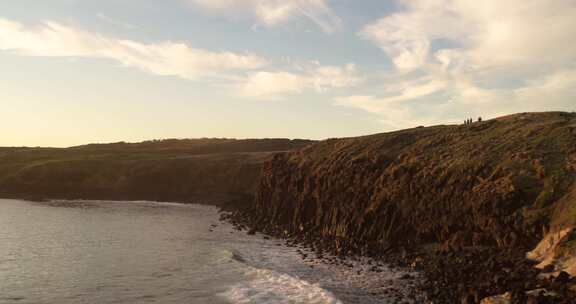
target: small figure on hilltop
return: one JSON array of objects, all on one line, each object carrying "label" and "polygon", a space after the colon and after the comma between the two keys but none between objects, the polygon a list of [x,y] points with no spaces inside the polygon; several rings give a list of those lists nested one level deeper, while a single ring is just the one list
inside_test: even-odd
[{"label": "small figure on hilltop", "polygon": [[[464,125],[471,125],[475,123],[475,120],[473,118],[469,118],[464,121]],[[482,117],[478,117],[477,122],[479,122],[479,123],[483,121]]]}]

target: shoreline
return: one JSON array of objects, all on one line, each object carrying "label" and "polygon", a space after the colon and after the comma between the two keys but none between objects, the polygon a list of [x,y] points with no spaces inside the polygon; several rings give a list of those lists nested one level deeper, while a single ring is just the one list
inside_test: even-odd
[{"label": "shoreline", "polygon": [[497,248],[488,247],[480,248],[475,247],[455,249],[432,245],[428,246],[391,248],[383,252],[374,251],[351,246],[344,250],[337,251],[331,239],[322,239],[306,232],[293,234],[277,226],[263,225],[249,209],[239,208],[237,201],[218,204],[205,201],[193,202],[189,200],[173,201],[98,199],[58,199],[35,196],[6,196],[2,194],[2,198],[38,202],[62,201],[71,202],[85,202],[101,200],[115,202],[152,202],[188,205],[195,204],[216,207],[220,216],[220,221],[232,224],[234,229],[251,234],[262,233],[265,238],[272,237],[282,241],[286,246],[308,250],[309,254],[299,250],[302,260],[314,260],[327,265],[349,266],[348,261],[359,261],[363,258],[369,258],[374,261],[368,271],[379,273],[384,266],[392,270],[411,271],[421,274],[421,277],[411,275],[401,278],[414,287],[404,293],[392,289],[391,294],[399,300],[415,300],[424,298],[427,303],[489,303],[481,300],[494,296],[509,293],[525,302],[509,302],[513,303],[552,303],[571,304],[576,303],[576,299],[565,297],[542,297],[536,302],[529,302],[519,294],[524,290],[535,290],[544,289],[558,295],[566,292],[567,284],[576,284],[576,278],[568,279],[552,276],[548,279],[542,279],[538,276],[547,272],[534,268],[536,263],[527,259],[526,254],[531,248],[503,251]]},{"label": "shoreline", "polygon": [[[534,248],[520,248],[515,250],[490,247],[479,247],[443,248],[439,244],[423,246],[391,248],[385,252],[372,251],[353,247],[345,252],[337,252],[330,239],[322,239],[312,234],[302,233],[291,234],[277,226],[263,225],[247,210],[221,210],[221,220],[232,224],[238,230],[251,234],[259,233],[282,240],[289,246],[305,248],[315,254],[315,258],[327,264],[345,264],[347,259],[358,260],[364,257],[372,258],[377,264],[370,271],[382,271],[377,265],[387,266],[391,269],[412,270],[422,275],[421,280],[414,277],[405,278],[416,284],[410,292],[409,299],[413,299],[422,294],[426,303],[461,303],[465,304],[484,303],[546,303],[575,304],[576,299],[569,294],[569,285],[576,285],[576,278],[566,277],[565,273],[545,279],[540,276],[547,271],[535,268],[537,263],[528,259],[525,253]],[[489,299],[502,296],[508,297],[509,302],[493,302]],[[527,294],[525,290],[536,291]],[[546,293],[538,292],[546,289]]]},{"label": "shoreline", "polygon": [[[391,279],[378,279],[370,282],[375,286],[381,286],[381,288],[368,289],[370,294],[376,299],[382,297],[401,303],[406,300],[411,301],[405,303],[421,303],[423,295],[418,293],[419,289],[413,288],[421,283],[421,277],[412,269],[398,265],[394,266],[386,264],[375,260],[357,256],[345,258],[334,256],[328,254],[319,256],[313,251],[292,240],[264,235],[257,236],[264,239],[272,239],[277,243],[290,248],[294,249],[303,262],[315,271],[318,267],[340,267],[347,268],[358,274],[370,273],[377,274],[387,271],[391,274],[401,274],[393,283],[387,282]],[[144,203],[178,205],[198,205],[215,208],[217,219],[221,222],[230,224],[230,222],[221,218],[222,214],[228,212],[221,207],[213,204],[169,201],[133,200],[117,200],[75,199],[64,199],[44,198],[36,197],[33,199],[21,197],[0,197],[1,199],[35,203],[56,207],[72,207],[77,208],[92,207],[91,203]],[[231,225],[234,230],[240,232],[251,232],[237,228],[235,225]],[[213,225],[209,227],[211,233],[215,226]],[[252,236],[253,233],[246,233]]]}]

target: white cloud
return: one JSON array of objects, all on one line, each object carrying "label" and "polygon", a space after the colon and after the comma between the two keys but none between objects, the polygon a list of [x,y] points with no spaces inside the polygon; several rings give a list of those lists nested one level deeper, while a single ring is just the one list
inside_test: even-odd
[{"label": "white cloud", "polygon": [[286,96],[310,91],[321,93],[331,89],[349,87],[361,82],[354,64],[342,66],[324,66],[317,62],[311,62],[303,66],[293,65],[289,67],[276,67],[271,71],[265,69],[273,69],[272,64],[263,58],[253,55],[228,52],[216,52],[194,48],[182,42],[145,43],[131,40],[118,39],[81,30],[55,22],[47,21],[33,27],[27,26],[20,23],[0,18],[0,50],[26,56],[85,58],[97,58],[113,60],[124,66],[138,69],[152,74],[166,76],[175,76],[190,80],[217,79],[230,86],[235,92],[243,97],[262,99],[268,98],[277,99]]},{"label": "white cloud", "polygon": [[262,58],[251,54],[240,54],[229,52],[213,52],[201,49],[193,48],[182,42],[143,43],[136,41],[118,39],[77,29],[56,22],[48,21],[34,27],[29,27],[19,23],[4,19],[0,19],[0,51],[6,51],[29,56],[62,57],[78,57],[111,59],[125,66],[139,69],[152,74],[168,76],[175,76],[194,80],[206,77],[220,76],[224,73],[240,70],[252,70],[265,66],[267,61]]},{"label": "white cloud", "polygon": [[354,64],[348,64],[344,66],[322,66],[318,63],[312,63],[310,66],[298,69],[298,71],[292,72],[281,71],[273,72],[261,71],[253,73],[239,85],[239,92],[241,96],[262,99],[275,99],[280,98],[286,95],[301,93],[307,90],[313,90],[318,93],[321,93],[331,89],[352,87],[363,81],[359,74]]},{"label": "white cloud", "polygon": [[126,29],[131,30],[138,28],[138,26],[132,24],[119,21],[116,20],[103,13],[99,13],[95,15],[97,16],[96,17],[103,22],[119,27]]},{"label": "white cloud", "polygon": [[576,45],[573,38],[576,31],[576,3],[572,0],[509,0],[504,2],[496,0],[486,0],[481,2],[473,2],[466,0],[398,0],[403,6],[403,10],[385,17],[364,28],[360,35],[378,44],[388,54],[399,69],[406,70],[421,68],[433,60],[432,43],[444,43],[450,46],[440,46],[440,53],[449,48],[454,51],[450,54],[465,59],[470,69],[495,68],[505,65],[528,65],[533,66],[537,64],[561,64],[567,60],[574,60]]},{"label": "white cloud", "polygon": [[235,17],[239,15],[246,15],[255,18],[258,23],[267,26],[276,26],[298,17],[303,17],[308,19],[313,22],[322,29],[325,33],[331,33],[337,30],[341,27],[341,20],[334,12],[327,3],[327,0],[187,0],[187,1],[212,13],[226,14]]},{"label": "white cloud", "polygon": [[[360,108],[379,115],[392,124],[405,127],[407,120],[417,124],[436,121],[458,121],[472,115],[490,116],[519,111],[574,110],[574,87],[576,80],[576,3],[572,0],[486,0],[479,2],[464,0],[397,0],[401,5],[400,11],[390,14],[365,27],[358,35],[375,43],[392,61],[396,69],[387,77],[382,96],[351,96],[337,99],[337,104]],[[388,113],[395,113],[402,119],[396,119]]]},{"label": "white cloud", "polygon": [[394,100],[386,98],[380,98],[372,96],[358,95],[356,96],[340,97],[335,99],[336,105],[345,107],[356,108],[378,115],[383,125],[390,129],[400,129],[417,127],[414,115],[410,107],[406,107]]},{"label": "white cloud", "polygon": [[305,76],[287,72],[270,72],[260,71],[249,76],[244,83],[240,85],[239,92],[241,96],[263,98],[276,98],[280,95],[288,93],[301,93],[307,85],[307,80]]},{"label": "white cloud", "polygon": [[486,118],[491,118],[517,112],[544,111],[556,110],[567,111],[576,111],[576,67],[560,70],[544,76],[532,79],[524,85],[517,88],[505,89],[486,89],[464,80],[443,82],[429,79],[419,85],[417,81],[406,81],[399,84],[385,96],[371,96],[355,95],[335,98],[335,105],[360,109],[378,116],[383,124],[390,130],[414,127],[420,125],[427,125],[449,123],[459,123],[466,118],[482,116]]},{"label": "white cloud", "polygon": [[518,106],[522,106],[530,110],[537,110],[540,104],[544,103],[552,107],[559,107],[569,111],[576,111],[576,67],[569,69],[563,69],[541,77],[533,79],[525,86],[517,89],[513,91],[514,98]]}]

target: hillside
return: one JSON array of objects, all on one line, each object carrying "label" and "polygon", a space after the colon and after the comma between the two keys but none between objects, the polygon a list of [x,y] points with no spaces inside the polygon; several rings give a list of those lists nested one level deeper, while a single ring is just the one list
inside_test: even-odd
[{"label": "hillside", "polygon": [[[252,210],[241,215],[256,230],[282,234],[307,243],[318,251],[329,250],[340,255],[356,253],[384,256],[389,252],[403,248],[409,252],[407,262],[420,261],[422,251],[432,280],[429,292],[444,293],[444,301],[468,301],[475,304],[480,298],[507,290],[502,288],[524,289],[528,286],[535,288],[539,283],[526,279],[536,274],[528,271],[522,257],[546,236],[555,240],[554,245],[541,245],[540,254],[531,254],[531,258],[548,259],[541,267],[555,260],[557,265],[547,270],[558,276],[560,270],[575,271],[566,261],[576,255],[576,235],[573,231],[576,221],[576,113],[549,112],[512,115],[470,125],[423,127],[362,137],[326,140],[289,153],[277,155],[265,165]],[[467,250],[470,254],[463,258],[449,254]],[[464,291],[457,289],[460,284],[471,290]],[[566,231],[562,237],[557,236],[559,231]]]},{"label": "hillside", "polygon": [[259,176],[261,164],[269,158],[273,153],[290,150],[307,145],[310,141],[278,139],[246,140],[220,139],[193,139],[189,140],[168,140],[137,143],[95,144],[64,149],[48,148],[0,148],[0,195],[7,197],[45,198],[120,199],[201,202],[219,204],[252,194]]}]

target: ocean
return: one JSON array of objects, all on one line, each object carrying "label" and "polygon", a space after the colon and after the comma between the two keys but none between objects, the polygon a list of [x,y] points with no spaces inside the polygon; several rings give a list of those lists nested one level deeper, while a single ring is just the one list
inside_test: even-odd
[{"label": "ocean", "polygon": [[283,241],[235,230],[230,224],[220,222],[217,208],[211,206],[148,202],[71,201],[34,202],[18,200],[0,200],[0,303],[62,304],[81,303],[191,303],[195,304],[278,303],[332,304],[349,303],[395,303],[409,285],[400,278],[407,273],[400,271],[370,272],[368,261],[350,261],[345,265],[332,265],[313,258],[302,259],[302,254],[314,255],[302,248],[286,246]]}]

